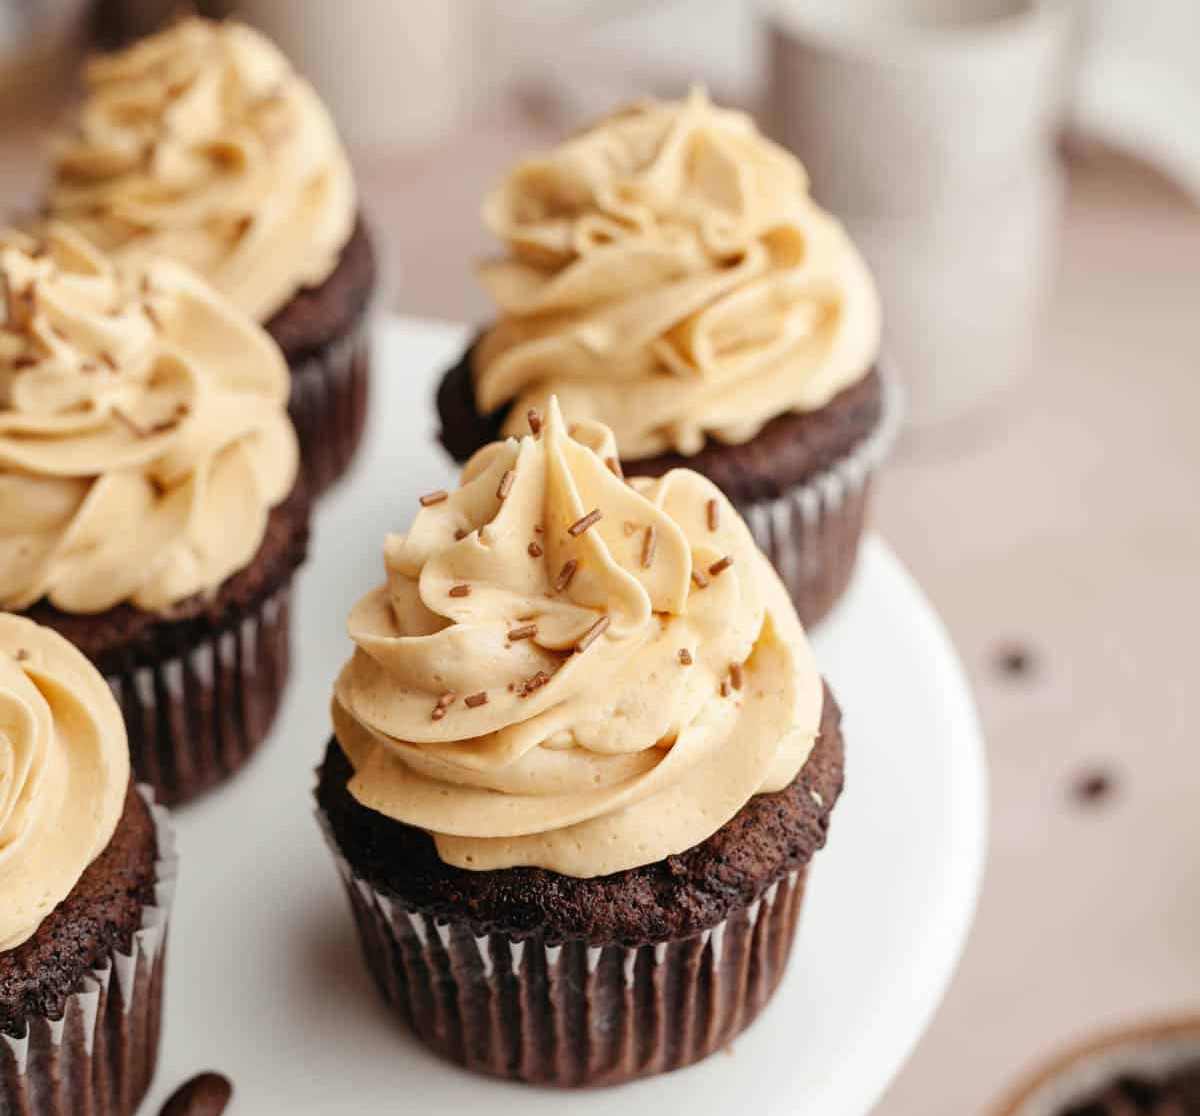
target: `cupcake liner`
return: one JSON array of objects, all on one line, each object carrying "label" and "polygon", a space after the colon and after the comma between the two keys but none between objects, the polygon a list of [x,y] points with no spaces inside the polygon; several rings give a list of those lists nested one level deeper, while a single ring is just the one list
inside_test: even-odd
[{"label": "cupcake liner", "polygon": [[138,778],[152,786],[159,801],[172,806],[194,798],[228,778],[246,762],[270,730],[285,691],[290,665],[290,584],[265,597],[248,612],[240,612],[218,625],[181,624],[179,637],[152,662],[136,662],[107,678],[126,721],[133,766]]},{"label": "cupcake liner", "polygon": [[1144,1077],[1160,1079],[1200,1062],[1200,1016],[1152,1022],[1096,1038],[1060,1056],[1006,1099],[995,1111],[994,1116],[1060,1116],[1062,1111],[1100,1093],[1109,1084],[1123,1077]]},{"label": "cupcake liner", "polygon": [[289,413],[297,431],[305,479],[310,492],[315,496],[326,490],[345,473],[359,446],[365,425],[369,393],[371,312],[367,310],[346,335],[291,365],[292,380]]},{"label": "cupcake liner", "polygon": [[903,398],[898,376],[890,363],[880,362],[883,399],[882,418],[873,432],[823,473],[777,497],[765,499],[733,499],[733,503],[746,522],[758,546],[770,560],[790,593],[804,627],[811,627],[825,618],[844,592],[853,574],[864,529],[869,493],[874,474],[895,443],[902,422]]},{"label": "cupcake liner", "polygon": [[82,980],[79,989],[68,998],[61,1018],[29,1017],[25,1035],[19,1039],[0,1033],[0,1116],[132,1116],[150,1086],[157,1062],[169,912],[173,901],[177,872],[174,837],[165,808],[156,805],[151,788],[138,786],[155,822],[158,853],[154,904],[145,908],[128,955],[117,950]]},{"label": "cupcake liner", "polygon": [[466,923],[442,922],[384,894],[356,874],[342,854],[322,814],[318,816],[345,885],[370,970],[387,1002],[415,1035],[438,1054],[473,1071],[526,1082],[570,1086],[612,1084],[677,1069],[704,1058],[729,1043],[753,1021],[774,992],[786,968],[803,900],[806,869],[796,870],[769,886],[756,900],[705,931],[683,939],[635,946],[591,944],[582,939],[550,944],[537,936],[518,941],[498,932],[478,936]]}]

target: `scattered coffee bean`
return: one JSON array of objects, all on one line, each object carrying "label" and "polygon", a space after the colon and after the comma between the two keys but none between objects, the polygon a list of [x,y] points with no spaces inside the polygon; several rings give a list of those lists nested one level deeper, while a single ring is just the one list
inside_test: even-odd
[{"label": "scattered coffee bean", "polygon": [[161,1110],[160,1116],[222,1116],[232,1098],[233,1090],[231,1082],[224,1076],[214,1072],[205,1072],[186,1082],[169,1098]]}]

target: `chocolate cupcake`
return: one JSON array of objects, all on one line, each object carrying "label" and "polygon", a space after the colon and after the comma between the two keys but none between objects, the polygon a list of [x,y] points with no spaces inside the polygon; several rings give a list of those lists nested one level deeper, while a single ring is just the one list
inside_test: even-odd
[{"label": "chocolate cupcake", "polygon": [[164,812],[131,786],[128,753],[120,711],[96,669],[61,636],[22,617],[0,613],[0,1112],[33,1116],[132,1116],[147,1091],[157,1062],[168,910],[174,889],[175,858]]},{"label": "chocolate cupcake", "polygon": [[37,236],[0,232],[0,285],[7,295],[0,341],[0,607],[24,614],[64,634],[100,669],[115,691],[126,718],[135,772],[168,804],[190,799],[235,772],[268,732],[289,674],[289,588],[307,547],[308,505],[298,480],[295,434],[286,415],[287,369],[278,349],[264,331],[190,271],[167,259],[113,261],[61,224]]},{"label": "chocolate cupcake", "polygon": [[1200,1018],[1166,1020],[1125,1029],[1087,1042],[1052,1062],[1019,1087],[996,1111],[996,1116],[1200,1116]]},{"label": "chocolate cupcake", "polygon": [[58,141],[47,207],[51,215],[75,225],[109,253],[167,255],[198,271],[242,310],[266,326],[282,348],[292,372],[290,411],[298,432],[309,490],[319,493],[346,471],[360,440],[367,407],[369,353],[367,327],[376,271],[373,250],[361,217],[350,167],[327,110],[272,43],[244,24],[187,18],[119,53],[93,59],[85,70],[85,98],[73,131]]},{"label": "chocolate cupcake", "polygon": [[506,246],[507,255],[482,266],[482,279],[500,314],[444,379],[438,397],[443,443],[460,462],[496,436],[521,430],[525,413],[556,393],[567,414],[611,426],[630,473],[657,477],[684,463],[715,481],[739,510],[786,583],[805,625],[822,619],[847,585],[854,567],[872,474],[891,442],[897,421],[895,384],[878,361],[880,314],[872,278],[842,227],[809,198],[804,170],[788,153],[763,138],[745,115],[716,108],[698,91],[681,103],[641,102],[616,113],[556,149],[521,163],[485,202],[484,219]]},{"label": "chocolate cupcake", "polygon": [[711,482],[688,470],[624,482],[611,432],[594,423],[566,427],[552,399],[544,422],[534,414],[532,435],[487,446],[467,464],[460,489],[426,496],[409,533],[387,539],[387,582],[357,604],[348,624],[357,649],[336,683],[334,733],[318,782],[319,813],[344,880],[371,971],[389,1004],[432,1050],[471,1069],[515,1080],[573,1086],[616,1083],[684,1066],[720,1049],[749,1024],[779,985],[792,947],[809,861],[822,844],[843,783],[843,755],[837,706],[823,685],[786,592],[732,506]]}]

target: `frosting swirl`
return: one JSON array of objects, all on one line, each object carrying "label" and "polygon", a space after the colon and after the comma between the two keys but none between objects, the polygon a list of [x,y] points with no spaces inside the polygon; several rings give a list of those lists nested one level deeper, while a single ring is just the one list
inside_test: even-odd
[{"label": "frosting swirl", "polygon": [[0,608],[23,609],[44,597],[66,612],[95,614],[126,600],[147,611],[163,611],[191,595],[212,590],[251,561],[264,537],[269,510],[289,494],[297,477],[297,446],[285,409],[289,376],[281,354],[265,332],[189,271],[166,259],[114,265],[69,228],[51,225],[40,238],[0,231],[0,287],[5,315],[0,333]]},{"label": "frosting swirl", "polygon": [[816,410],[869,371],[878,353],[881,315],[873,281],[841,225],[811,201],[803,168],[792,156],[760,135],[748,116],[714,107],[702,92],[681,103],[640,102],[616,113],[557,149],[519,164],[484,204],[485,222],[506,243],[507,255],[482,266],[482,278],[501,315],[480,340],[474,357],[477,403],[485,414],[513,402],[504,433],[517,433],[526,411],[556,394],[567,413],[611,426],[623,457],[635,460],[671,451],[694,455],[710,436],[726,443],[744,443],[782,412]]},{"label": "frosting swirl", "polygon": [[295,74],[283,55],[266,37],[242,24],[189,18],[117,54],[92,59],[85,71],[86,93],[75,131],[59,139],[48,206],[51,215],[77,225],[93,242],[108,252],[151,252],[173,258],[197,270],[246,313],[264,322],[302,288],[320,284],[331,274],[353,230],[357,206],[352,174],[329,114],[308,83]]},{"label": "frosting swirl", "polygon": [[0,933],[0,951],[12,950],[33,935],[43,920],[75,887],[86,868],[107,846],[121,817],[130,777],[128,745],[122,716],[107,684],[88,660],[60,635],[21,617],[0,613]]},{"label": "frosting swirl", "polygon": [[337,680],[333,710],[336,734],[356,771],[349,790],[364,806],[431,832],[445,862],[475,871],[530,864],[578,877],[599,876],[653,862],[703,842],[757,793],[781,789],[793,780],[809,754],[819,725],[823,689],[804,636],[785,591],[733,508],[710,482],[687,469],[628,484],[616,475],[612,432],[588,423],[567,431],[552,399],[542,434],[491,444],[467,463],[460,489],[420,510],[408,534],[388,537],[385,554],[388,581],[356,604],[348,623],[357,650]]}]

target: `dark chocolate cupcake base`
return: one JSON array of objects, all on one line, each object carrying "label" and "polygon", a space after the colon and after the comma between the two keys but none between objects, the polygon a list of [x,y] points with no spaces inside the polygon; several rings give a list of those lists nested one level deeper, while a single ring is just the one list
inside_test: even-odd
[{"label": "dark chocolate cupcake base", "polygon": [[[74,891],[28,942],[0,958],[0,1113],[10,1116],[133,1116],[149,1088],[158,1059],[167,929],[177,870],[174,843],[163,808],[154,805],[149,791],[132,792],[111,846],[87,870]],[[87,960],[73,976],[67,972],[82,956]],[[79,958],[70,951],[72,943],[84,949]]]},{"label": "dark chocolate cupcake base", "polygon": [[386,1001],[408,1027],[436,1053],[471,1070],[524,1082],[569,1086],[614,1084],[687,1066],[726,1045],[756,1018],[784,975],[799,918],[809,860],[823,843],[844,775],[838,707],[827,693],[821,736],[804,770],[785,791],[753,798],[739,815],[700,846],[659,863],[597,879],[577,879],[534,868],[472,874],[440,863],[428,835],[375,814],[355,802],[346,790],[351,768],[335,742],[329,749],[318,787],[321,821],[345,885],[370,970]]},{"label": "dark chocolate cupcake base", "polygon": [[124,714],[135,776],[152,787],[159,802],[174,806],[193,799],[228,779],[246,763],[270,731],[285,692],[290,666],[290,609],[292,580],[306,554],[308,537],[308,500],[300,490],[271,513],[263,545],[250,565],[226,581],[211,599],[193,598],[163,617],[122,605],[97,616],[69,615],[42,601],[24,614],[56,630],[77,646],[106,677]]},{"label": "dark chocolate cupcake base", "polygon": [[365,223],[360,217],[334,272],[318,287],[301,290],[265,326],[280,346],[292,372],[289,412],[297,431],[308,492],[315,497],[325,491],[345,473],[357,452],[364,430],[369,394],[370,362],[369,324],[377,271],[375,255]]},{"label": "dark chocolate cupcake base", "polygon": [[[674,468],[689,468],[706,476],[721,488],[748,524],[757,543],[772,562],[787,587],[803,624],[809,628],[825,618],[845,591],[853,574],[866,519],[872,478],[897,437],[902,411],[899,381],[886,362],[844,390],[819,411],[781,415],[767,423],[754,439],[736,446],[709,440],[696,455],[665,454],[646,459],[622,459],[629,476],[660,476]],[[443,446],[461,463],[499,434],[507,412],[481,416],[475,405],[471,349],[443,379],[437,397]]]}]

